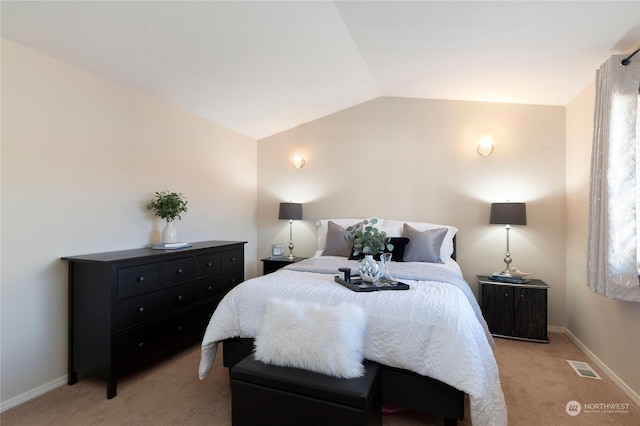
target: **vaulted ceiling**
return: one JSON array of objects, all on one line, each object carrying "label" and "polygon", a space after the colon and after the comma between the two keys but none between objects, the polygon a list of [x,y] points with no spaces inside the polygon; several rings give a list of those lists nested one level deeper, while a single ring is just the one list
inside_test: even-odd
[{"label": "vaulted ceiling", "polygon": [[595,78],[595,70],[612,54],[629,53],[640,41],[640,1],[447,1],[103,1],[59,2],[1,1],[1,36],[252,137],[259,139],[380,96],[386,96],[557,105],[565,105]]}]

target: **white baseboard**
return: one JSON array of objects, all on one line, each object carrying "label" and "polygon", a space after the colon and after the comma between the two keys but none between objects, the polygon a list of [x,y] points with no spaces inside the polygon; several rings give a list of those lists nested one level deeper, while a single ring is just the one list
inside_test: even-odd
[{"label": "white baseboard", "polygon": [[[568,336],[587,356],[591,360],[595,363],[612,382],[617,386],[640,408],[640,396],[636,393],[603,362],[594,354],[574,335],[570,331],[564,327],[552,327],[562,330],[556,332],[562,332]],[[547,329],[551,331],[552,326]]]},{"label": "white baseboard", "polygon": [[0,412],[3,412],[39,396],[52,390],[63,385],[67,384],[67,375],[64,376],[47,383],[40,386],[22,394],[12,398],[6,401],[0,402]]}]

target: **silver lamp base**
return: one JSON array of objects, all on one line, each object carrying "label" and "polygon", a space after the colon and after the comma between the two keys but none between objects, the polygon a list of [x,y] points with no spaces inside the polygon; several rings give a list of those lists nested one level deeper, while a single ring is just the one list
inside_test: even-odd
[{"label": "silver lamp base", "polygon": [[294,246],[292,241],[291,240],[288,246],[289,250],[289,254],[287,255],[287,259],[292,260],[296,259],[295,258],[295,256],[293,253]]}]

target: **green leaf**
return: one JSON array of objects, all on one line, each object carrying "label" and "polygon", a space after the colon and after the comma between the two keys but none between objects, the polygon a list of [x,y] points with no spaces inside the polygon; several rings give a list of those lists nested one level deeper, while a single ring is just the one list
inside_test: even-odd
[{"label": "green leaf", "polygon": [[177,218],[181,221],[181,213],[188,211],[186,200],[181,193],[171,192],[166,190],[164,191],[156,192],[154,198],[147,203],[147,208],[153,211],[155,215],[170,222]]},{"label": "green leaf", "polygon": [[370,220],[364,220],[354,225],[347,227],[347,235],[345,238],[353,242],[353,251],[356,256],[361,253],[374,255],[385,251],[386,244],[389,240],[385,232],[383,231],[379,231],[374,225],[379,221],[375,218]]}]

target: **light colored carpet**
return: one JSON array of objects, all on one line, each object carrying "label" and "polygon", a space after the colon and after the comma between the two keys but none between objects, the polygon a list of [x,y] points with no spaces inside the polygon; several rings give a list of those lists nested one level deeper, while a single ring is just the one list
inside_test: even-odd
[{"label": "light colored carpet", "polygon": [[[196,345],[165,361],[136,374],[120,380],[118,384],[118,396],[111,400],[106,400],[106,384],[98,379],[82,378],[73,386],[63,386],[1,414],[0,422],[3,426],[22,425],[34,426],[49,425],[230,425],[230,393],[228,373],[218,358],[208,377],[203,382],[196,379],[200,347]],[[502,339],[496,339],[497,347],[495,352],[509,414],[509,424],[519,426],[558,425],[634,425],[640,425],[640,409],[621,391],[565,336],[561,334],[550,334],[551,344],[541,344]],[[442,425],[442,419],[420,413],[406,411],[383,417],[383,426]],[[628,410],[619,413],[584,411],[574,417],[568,415],[565,409],[567,403],[573,400],[583,404],[628,404]],[[580,378],[567,363],[567,359],[587,361],[604,380]],[[467,401],[465,420],[460,425],[471,425]]]}]

